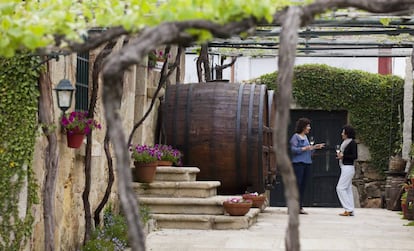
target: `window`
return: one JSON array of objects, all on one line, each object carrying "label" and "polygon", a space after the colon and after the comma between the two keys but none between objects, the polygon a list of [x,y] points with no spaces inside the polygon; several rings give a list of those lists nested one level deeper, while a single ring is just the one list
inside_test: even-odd
[{"label": "window", "polygon": [[89,98],[89,92],[88,94],[89,88],[89,53],[87,52],[85,53],[81,53],[77,55],[76,78],[75,110],[80,111],[84,111],[88,110]]}]

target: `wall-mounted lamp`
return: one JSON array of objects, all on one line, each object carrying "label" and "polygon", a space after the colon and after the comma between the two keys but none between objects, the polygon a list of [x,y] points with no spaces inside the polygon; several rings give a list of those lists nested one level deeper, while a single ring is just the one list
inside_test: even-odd
[{"label": "wall-mounted lamp", "polygon": [[62,110],[64,114],[66,110],[70,108],[72,101],[72,95],[74,91],[76,88],[72,86],[71,82],[70,81],[66,79],[62,79],[58,84],[54,90],[56,90],[57,100],[58,107]]}]

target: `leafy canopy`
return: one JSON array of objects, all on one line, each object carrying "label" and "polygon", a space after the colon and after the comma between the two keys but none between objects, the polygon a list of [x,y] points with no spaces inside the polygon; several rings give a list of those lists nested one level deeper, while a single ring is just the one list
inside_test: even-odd
[{"label": "leafy canopy", "polygon": [[[55,45],[55,35],[63,36],[68,41],[82,42],[87,33],[88,29],[95,27],[117,27],[121,26],[128,31],[136,32],[143,28],[157,25],[163,22],[199,19],[213,21],[219,23],[226,23],[252,16],[259,19],[265,19],[270,22],[274,13],[278,10],[289,5],[292,1],[282,0],[168,0],[163,1],[157,0],[92,0],[84,1],[62,0],[9,0],[0,2],[0,56],[12,57],[15,52],[24,48],[34,51],[36,49]],[[64,42],[59,46],[64,47]]]}]

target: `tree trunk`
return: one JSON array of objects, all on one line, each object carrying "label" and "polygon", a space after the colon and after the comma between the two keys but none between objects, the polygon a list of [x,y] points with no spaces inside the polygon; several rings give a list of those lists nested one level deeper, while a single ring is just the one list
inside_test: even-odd
[{"label": "tree trunk", "polygon": [[113,167],[113,163],[111,154],[109,146],[109,135],[107,131],[105,136],[104,143],[104,148],[106,156],[108,167],[108,181],[107,188],[106,188],[104,196],[100,203],[97,207],[94,213],[95,228],[96,227],[100,224],[100,214],[109,199],[113,184],[115,179]]},{"label": "tree trunk", "polygon": [[[90,205],[89,198],[91,183],[91,166],[92,144],[92,132],[87,135],[87,140],[85,158],[85,186],[84,191],[82,195],[84,205],[85,215],[85,227],[84,244],[90,239],[92,232],[92,218],[91,209]],[[112,41],[107,44],[104,49],[100,52],[96,58],[93,66],[92,79],[92,87],[91,98],[88,111],[88,117],[93,119],[96,105],[99,85],[99,73],[101,72],[104,59],[111,53],[114,46],[115,46],[116,42]]]},{"label": "tree trunk", "polygon": [[54,110],[52,99],[52,83],[50,79],[49,73],[46,69],[46,72],[41,72],[39,82],[39,90],[40,94],[39,101],[39,120],[41,124],[46,125],[42,127],[43,131],[46,136],[48,143],[45,150],[45,178],[42,192],[43,202],[44,232],[44,251],[50,251],[54,250],[55,240],[54,236],[55,232],[55,200],[55,188],[57,177],[59,157],[59,150],[57,144],[57,137],[56,132],[48,130],[53,124],[53,120],[51,112]]},{"label": "tree trunk", "polygon": [[278,125],[276,132],[272,138],[275,143],[277,165],[281,173],[285,188],[285,196],[287,203],[289,215],[289,220],[285,242],[285,250],[290,251],[295,251],[300,250],[299,233],[299,207],[298,192],[295,175],[293,171],[292,165],[287,152],[287,137],[286,133],[290,115],[290,108],[292,92],[293,68],[294,70],[295,55],[298,37],[297,31],[300,24],[300,9],[296,7],[289,7],[285,17],[283,18],[282,29],[280,36],[280,43],[278,63],[279,72],[277,79],[278,88],[276,102],[276,110],[275,125]]},{"label": "tree trunk", "polygon": [[118,178],[118,192],[122,208],[125,214],[128,225],[128,238],[133,251],[145,251],[145,237],[142,230],[139,214],[139,211],[137,197],[132,188],[132,179],[130,167],[130,159],[127,142],[123,130],[119,128],[123,128],[122,121],[119,113],[120,103],[122,95],[122,82],[123,72],[119,72],[118,74],[104,74],[103,101],[108,129],[109,135],[113,144],[113,148],[116,156],[116,163]]},{"label": "tree trunk", "polygon": [[237,59],[237,57],[232,57],[232,59],[230,63],[229,64],[225,64],[223,65],[225,58],[222,57],[221,60],[221,65],[217,65],[214,67],[216,74],[216,80],[222,80],[223,70],[227,68],[233,66]]},{"label": "tree trunk", "polygon": [[[203,44],[201,47],[200,54],[198,58],[196,63],[197,65],[197,70],[198,80],[199,82],[210,81],[211,79],[210,66],[209,61],[208,50],[208,46],[207,44]],[[203,72],[204,74],[204,79],[203,76]]]}]

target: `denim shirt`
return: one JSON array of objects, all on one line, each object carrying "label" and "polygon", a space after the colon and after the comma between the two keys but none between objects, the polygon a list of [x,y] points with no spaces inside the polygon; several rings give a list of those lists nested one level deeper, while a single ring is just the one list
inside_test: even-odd
[{"label": "denim shirt", "polygon": [[292,163],[298,163],[303,162],[301,163],[311,164],[312,162],[312,156],[313,150],[311,151],[303,151],[302,148],[310,145],[307,137],[302,138],[299,134],[296,133],[291,137],[290,142],[290,147],[291,153]]}]

